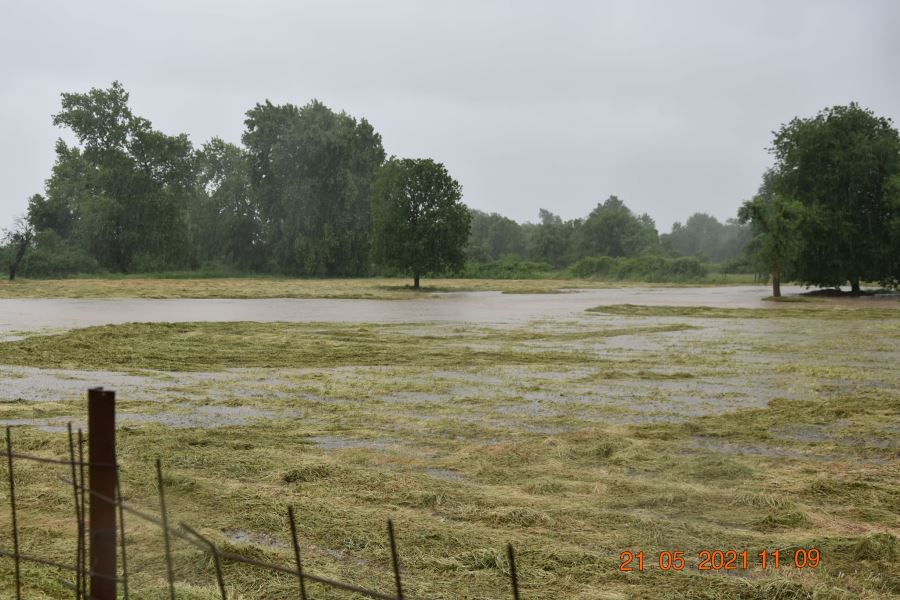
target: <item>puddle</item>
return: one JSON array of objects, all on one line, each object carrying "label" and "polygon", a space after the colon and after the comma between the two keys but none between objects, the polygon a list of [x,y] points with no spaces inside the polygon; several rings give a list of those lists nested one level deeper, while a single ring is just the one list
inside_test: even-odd
[{"label": "puddle", "polygon": [[382,396],[381,400],[388,403],[399,404],[444,404],[450,400],[451,396],[447,394],[424,392],[396,392],[389,395]]},{"label": "puddle", "polygon": [[318,448],[326,450],[362,449],[383,451],[386,450],[399,450],[403,445],[399,440],[381,439],[371,439],[367,440],[361,439],[346,438],[335,436],[314,436],[306,438],[306,440],[315,444]]},{"label": "puddle", "polygon": [[691,439],[691,446],[696,449],[726,454],[739,454],[778,458],[788,458],[829,460],[833,457],[816,456],[789,449],[769,446],[765,444],[753,443],[747,443],[737,444],[713,437],[705,436],[696,436]]},{"label": "puddle", "polygon": [[820,425],[811,424],[805,425],[776,426],[770,429],[770,434],[777,439],[800,442],[815,443],[826,443],[845,446],[876,448],[881,449],[900,448],[900,441],[896,437],[892,438],[887,437],[842,435],[836,430],[840,425]]},{"label": "puddle", "polygon": [[438,479],[450,481],[461,481],[466,478],[460,473],[454,470],[438,468],[426,468],[421,472],[431,477]]},{"label": "puddle", "polygon": [[471,383],[490,385],[501,385],[506,382],[499,377],[475,373],[460,371],[445,371],[439,370],[431,373],[432,377],[466,382]]},{"label": "puddle", "polygon": [[121,423],[142,423],[159,424],[177,428],[188,428],[211,429],[221,427],[246,425],[258,420],[279,420],[291,418],[301,418],[304,413],[294,410],[275,410],[261,409],[249,406],[206,406],[194,407],[182,405],[188,412],[178,412],[164,411],[150,414],[136,413],[119,413],[118,418]]}]

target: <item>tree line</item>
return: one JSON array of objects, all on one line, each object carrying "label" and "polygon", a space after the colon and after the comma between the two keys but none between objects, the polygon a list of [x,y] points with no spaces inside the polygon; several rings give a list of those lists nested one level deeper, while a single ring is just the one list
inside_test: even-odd
[{"label": "tree line", "polygon": [[[462,268],[461,247],[468,232],[469,215],[462,206],[460,187],[441,164],[428,160],[386,158],[381,137],[366,120],[335,112],[316,100],[302,107],[259,103],[247,112],[241,147],[215,138],[195,149],[185,134],[170,136],[154,129],[150,121],[131,112],[127,91],[116,81],[110,88],[62,94],[62,105],[52,122],[71,131],[78,143],[56,142],[56,160],[44,191],[29,198],[26,221],[8,237],[7,251],[17,250],[10,273],[13,278],[27,245],[34,245],[26,270],[33,275],[59,275],[100,271],[132,273],[198,269],[210,265],[234,271],[329,277],[369,275],[377,268],[407,271],[415,275]],[[403,224],[376,218],[379,212],[404,222],[421,212],[419,227],[405,228],[399,240],[395,234]],[[411,257],[410,247],[428,242],[416,261],[397,260]],[[410,196],[404,189],[426,185],[426,197]],[[437,197],[441,185],[455,193]],[[428,219],[442,223],[441,228],[427,227]],[[447,245],[434,245],[441,238]]]},{"label": "tree line", "polygon": [[576,266],[588,259],[600,257],[621,258],[652,256],[665,258],[692,257],[703,263],[727,263],[732,270],[742,270],[744,252],[752,236],[750,228],[731,218],[724,224],[706,213],[694,213],[684,223],[674,222],[671,233],[659,234],[654,221],[648,214],[635,214],[617,196],[611,196],[599,204],[584,218],[565,220],[545,209],[540,209],[538,222],[520,224],[502,215],[473,210],[471,233],[465,250],[469,260],[484,263],[510,258],[541,262],[555,269],[568,268],[580,269]]},{"label": "tree line", "polygon": [[95,272],[142,273],[203,269],[217,271],[328,277],[408,274],[418,285],[419,276],[464,273],[476,276],[528,276],[563,270],[577,276],[682,279],[702,279],[710,262],[729,272],[762,271],[776,283],[787,277],[814,285],[833,285],[849,281],[855,290],[863,280],[896,284],[898,255],[898,136],[890,122],[854,105],[833,108],[811,119],[796,119],[777,132],[772,150],[776,159],[757,196],[743,205],[736,218],[723,222],[699,212],[660,235],[651,216],[634,212],[612,195],[583,218],[568,220],[541,208],[536,223],[519,223],[503,216],[464,207],[461,187],[441,164],[428,159],[399,159],[386,156],[381,137],[368,121],[335,111],[315,100],[303,106],[262,102],[247,111],[240,146],[215,138],[196,148],[185,134],[168,135],[154,129],[150,121],[131,112],[125,87],[115,81],[109,88],[62,94],[61,108],[52,121],[71,132],[77,143],[56,142],[56,160],[43,192],[30,197],[25,222],[8,236],[4,250],[13,268],[33,277]]}]

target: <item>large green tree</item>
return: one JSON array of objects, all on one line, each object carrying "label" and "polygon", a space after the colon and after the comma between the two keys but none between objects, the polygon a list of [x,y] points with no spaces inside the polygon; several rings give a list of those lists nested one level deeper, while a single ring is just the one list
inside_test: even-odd
[{"label": "large green tree", "polygon": [[890,119],[876,116],[873,112],[852,103],[825,109],[812,118],[796,118],[776,132],[771,150],[776,160],[772,184],[779,195],[798,201],[804,208],[797,232],[801,240],[796,263],[796,275],[803,283],[821,286],[841,285],[849,281],[854,292],[860,292],[860,281],[890,281],[899,278],[897,256],[900,249],[894,230],[900,210],[897,187],[891,183],[900,173],[900,138]]},{"label": "large green tree", "polygon": [[197,151],[195,167],[198,187],[201,192],[198,200],[192,207],[190,223],[192,236],[200,260],[230,264],[240,268],[253,269],[262,267],[261,229],[258,210],[251,196],[248,158],[243,149],[215,137]]},{"label": "large green tree", "polygon": [[578,219],[565,221],[559,216],[546,209],[539,209],[539,223],[525,228],[526,234],[526,245],[528,256],[533,260],[546,262],[558,268],[573,262],[575,253],[574,244],[576,233],[581,225],[582,221]]},{"label": "large green tree", "polygon": [[757,196],[743,203],[738,212],[739,223],[751,225],[754,236],[749,245],[748,249],[759,272],[768,273],[772,284],[773,297],[781,297],[781,282],[795,267],[798,248],[800,244],[796,232],[803,208],[795,201],[786,198],[771,188],[772,173],[768,172],[764,178],[764,182]]},{"label": "large green tree", "polygon": [[675,222],[670,233],[661,235],[659,240],[682,256],[698,256],[714,262],[721,262],[735,259],[743,254],[752,236],[751,229],[732,219],[722,223],[707,213],[693,213],[685,223]]},{"label": "large green tree", "polygon": [[79,247],[108,269],[119,271],[145,270],[186,266],[190,256],[185,218],[186,208],[194,192],[192,147],[186,135],[169,136],[153,129],[149,121],[133,114],[128,105],[128,94],[120,83],[115,82],[107,89],[92,89],[86,93],[63,93],[61,111],[52,117],[54,124],[68,128],[79,142],[75,147],[59,141],[56,147],[57,160],[47,184],[45,196],[35,195],[29,203],[28,217],[37,232],[52,230],[69,243]]},{"label": "large green tree", "polygon": [[451,177],[445,166],[430,159],[390,159],[381,169],[375,188],[373,211],[373,260],[384,267],[402,270],[413,276],[414,288],[419,289],[421,275],[459,270],[464,266],[465,256],[464,247],[469,236],[471,214],[461,200],[462,194],[460,184]]},{"label": "large green tree", "polygon": [[300,275],[333,276],[361,275],[367,273],[370,240],[372,187],[385,157],[380,136],[365,119],[358,120],[345,113],[336,113],[317,100],[299,108],[291,104],[275,105],[267,101],[248,111],[243,139],[248,154],[251,198],[259,213],[262,237],[273,266],[282,271]]},{"label": "large green tree", "polygon": [[513,220],[496,213],[487,213],[477,210],[471,209],[472,218],[469,238],[466,248],[467,260],[484,262],[498,259],[504,256],[514,255],[520,258],[524,257],[526,249],[526,240],[521,225]]},{"label": "large green tree", "polygon": [[653,221],[647,214],[635,215],[617,196],[611,196],[605,201],[597,205],[580,227],[577,234],[577,246],[579,256],[601,256],[624,257],[633,256],[654,248],[658,245],[658,235]]}]

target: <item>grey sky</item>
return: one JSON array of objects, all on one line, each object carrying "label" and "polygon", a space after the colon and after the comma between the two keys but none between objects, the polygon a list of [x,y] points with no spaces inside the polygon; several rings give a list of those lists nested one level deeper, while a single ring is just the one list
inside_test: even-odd
[{"label": "grey sky", "polygon": [[439,159],[462,184],[467,205],[534,222],[541,206],[569,218],[586,215],[596,203],[615,193],[637,212],[650,212],[662,232],[697,210],[729,219],[741,201],[753,194],[770,159],[766,151],[773,129],[796,115],[809,116],[825,106],[856,101],[880,114],[900,121],[900,1],[589,2],[558,1],[257,1],[194,0],[37,2],[4,0],[0,56],[0,174],[0,226],[8,226],[25,208],[28,195],[40,191],[53,163],[53,141],[64,133],[49,122],[63,91],[85,91],[120,79],[131,94],[132,108],[167,133],[187,132],[196,145],[216,135],[239,143],[245,110],[263,99],[303,104],[312,98],[369,120],[382,135],[388,154]]}]

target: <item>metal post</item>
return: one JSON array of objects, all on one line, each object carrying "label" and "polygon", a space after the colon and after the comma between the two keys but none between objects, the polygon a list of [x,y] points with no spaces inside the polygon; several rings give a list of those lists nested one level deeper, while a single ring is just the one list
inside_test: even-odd
[{"label": "metal post", "polygon": [[292,542],[294,551],[296,565],[300,591],[300,596],[301,600],[307,600],[304,577],[301,559],[298,539],[294,512],[293,507],[289,505],[288,508],[288,513],[292,538]]},{"label": "metal post", "polygon": [[15,483],[13,469],[13,458],[11,434],[11,429],[8,425],[6,428],[6,447],[8,463],[9,488],[10,492],[12,527],[12,532],[14,549],[15,571],[15,579],[16,599],[21,600],[21,585],[20,562],[19,546],[15,492]]},{"label": "metal post", "polygon": [[90,499],[89,504],[90,576],[90,593],[93,600],[116,600],[117,565],[116,504],[106,499],[114,499],[117,495],[117,483],[115,429],[115,391],[93,388],[88,391],[88,425],[89,429],[88,450]]},{"label": "metal post", "polygon": [[392,563],[394,573],[397,599],[402,600],[404,599],[401,582],[399,560],[394,531],[393,522],[389,518],[388,523],[388,527],[389,541],[391,553]]},{"label": "metal post", "polygon": [[514,549],[511,543],[508,543],[507,548],[507,552],[510,570],[510,575],[514,600],[520,600],[520,597],[518,585],[518,581]]},{"label": "metal post", "polygon": [[158,457],[155,462],[156,467],[157,481],[160,504],[162,528],[164,539],[164,543],[169,592],[170,600],[175,600],[174,573],[171,549],[170,537],[166,504],[165,500],[164,485],[161,465],[161,461]]},{"label": "metal post", "polygon": [[75,512],[77,527],[76,562],[76,572],[75,595],[76,600],[81,600],[85,597],[82,592],[83,570],[82,556],[83,558],[82,545],[84,538],[84,521],[81,508],[79,492],[79,482],[77,474],[75,445],[71,421],[67,427],[68,431],[69,451]]}]

